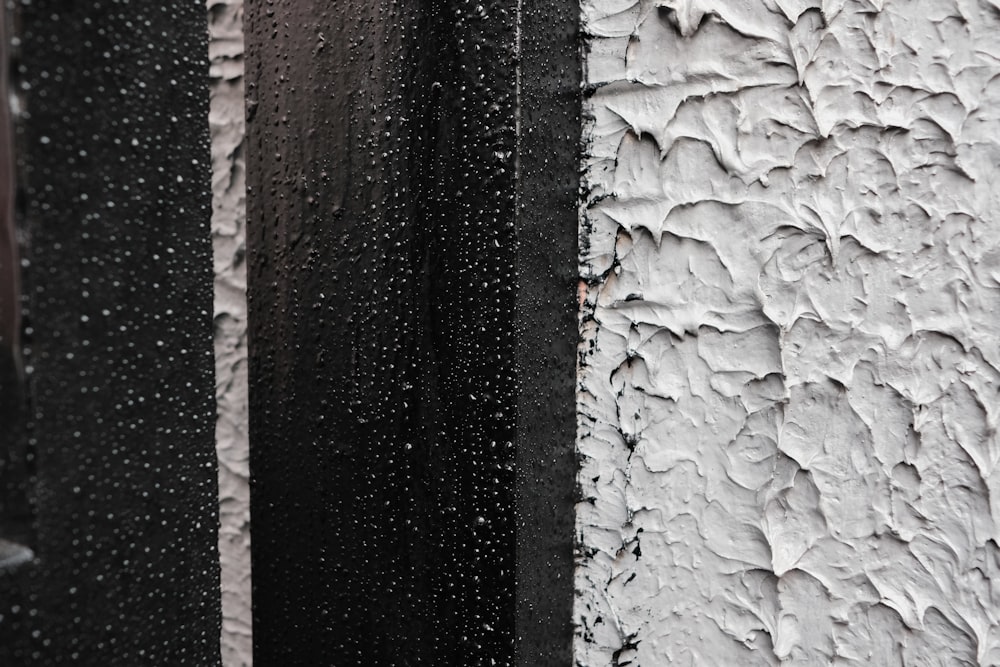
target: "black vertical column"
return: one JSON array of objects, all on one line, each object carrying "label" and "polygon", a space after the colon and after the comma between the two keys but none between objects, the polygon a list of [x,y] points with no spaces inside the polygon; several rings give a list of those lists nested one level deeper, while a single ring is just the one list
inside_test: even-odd
[{"label": "black vertical column", "polygon": [[[537,188],[519,189],[518,82],[519,15],[514,0],[481,3],[359,0],[335,4],[289,0],[250,0],[247,6],[248,203],[251,490],[255,659],[262,664],[513,665],[518,637],[518,507],[531,534],[546,533],[544,553],[525,550],[536,567],[545,567],[553,548],[556,562],[527,583],[546,583],[533,594],[559,600],[523,614],[538,650],[549,640],[568,661],[572,531],[573,421],[575,208],[576,138],[572,105],[579,75],[569,66],[553,100],[532,75],[533,123],[558,103],[559,159],[552,165],[569,173],[547,174],[549,143],[533,141],[527,169],[558,189],[547,195]],[[533,359],[524,346],[537,344],[545,368],[534,366],[525,391],[538,392],[531,407],[519,403],[519,372]],[[558,470],[517,480],[517,459],[543,465],[553,452]],[[520,242],[518,196],[540,208]],[[518,271],[521,243],[551,243],[529,252],[534,262]],[[576,9],[558,17],[560,26],[576,23]],[[568,377],[549,383],[543,375],[568,371]],[[550,27],[536,20],[538,45]],[[573,37],[560,28],[562,50]]]},{"label": "black vertical column", "polygon": [[32,415],[28,428],[36,466],[34,561],[0,580],[0,665],[217,665],[220,629],[211,311],[210,185],[206,91],[207,55],[204,5],[190,2],[143,3],[109,0],[36,0],[21,5],[22,56],[18,82],[26,107],[20,124],[22,224],[28,237],[26,358]]},{"label": "black vertical column", "polygon": [[518,384],[517,403],[517,666],[524,667],[546,665],[572,666],[573,544],[576,490],[576,396],[578,196],[580,186],[581,70],[578,33],[580,8],[578,0],[523,0],[520,21],[520,124],[517,229],[517,263],[518,287],[514,323]]}]

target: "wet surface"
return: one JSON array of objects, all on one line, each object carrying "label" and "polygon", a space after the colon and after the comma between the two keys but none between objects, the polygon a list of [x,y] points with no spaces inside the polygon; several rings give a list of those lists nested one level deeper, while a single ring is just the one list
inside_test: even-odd
[{"label": "wet surface", "polygon": [[23,226],[29,242],[25,287],[32,334],[24,349],[33,402],[28,436],[38,458],[33,491],[36,531],[35,560],[0,578],[0,664],[57,665],[218,664],[219,656],[218,494],[213,428],[211,251],[209,221],[211,203],[205,74],[208,70],[204,7],[190,3],[137,4],[38,0],[19,6],[23,27],[19,84],[26,107],[21,123]]},{"label": "wet surface", "polygon": [[350,3],[330,9],[309,9],[296,2],[251,2],[247,4],[248,204],[251,465],[255,659],[262,663],[310,664],[319,656],[338,664],[511,664],[514,638],[514,361],[508,321],[514,306],[514,11],[503,3],[410,6],[388,3]]}]

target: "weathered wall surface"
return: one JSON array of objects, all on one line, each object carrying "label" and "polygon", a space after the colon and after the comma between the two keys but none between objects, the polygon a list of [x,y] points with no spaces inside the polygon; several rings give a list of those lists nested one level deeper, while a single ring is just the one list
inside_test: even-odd
[{"label": "weathered wall surface", "polygon": [[223,665],[230,667],[248,665],[252,663],[249,486],[247,419],[247,389],[245,204],[246,194],[244,148],[243,17],[242,0],[208,0],[211,62],[210,115],[213,205],[212,228],[214,259],[216,394],[217,403],[216,442],[219,461],[220,521],[219,545],[221,572],[223,624],[221,641]]},{"label": "weathered wall surface", "polygon": [[577,658],[580,665],[1000,664],[997,437],[1000,289],[1000,7],[994,2],[969,0],[894,2],[770,2],[586,0],[583,7],[588,35],[586,199],[581,263],[585,282],[579,423],[582,499],[578,507]]}]

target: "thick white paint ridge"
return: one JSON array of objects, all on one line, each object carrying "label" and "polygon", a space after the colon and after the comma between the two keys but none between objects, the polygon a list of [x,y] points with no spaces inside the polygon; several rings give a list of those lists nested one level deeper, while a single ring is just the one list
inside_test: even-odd
[{"label": "thick white paint ridge", "polygon": [[860,1],[587,0],[583,4],[587,76],[585,187],[581,232],[581,274],[587,285],[582,315],[578,450],[581,454],[575,652],[577,665],[1000,665],[1000,549],[998,545],[1000,370],[1000,11],[995,3],[975,0]]}]

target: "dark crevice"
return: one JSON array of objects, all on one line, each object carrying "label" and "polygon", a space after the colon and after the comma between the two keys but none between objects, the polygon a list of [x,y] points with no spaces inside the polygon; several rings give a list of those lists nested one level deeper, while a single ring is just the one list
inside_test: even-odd
[{"label": "dark crevice", "polygon": [[17,54],[12,47],[16,14],[12,9],[0,8],[0,571],[8,571],[30,561],[33,555],[29,547],[32,537],[32,509],[30,501],[33,457],[29,444],[29,396],[23,358],[26,319],[22,310],[21,257],[25,254],[17,227],[17,166],[13,119],[10,105],[12,80],[16,80]]}]

